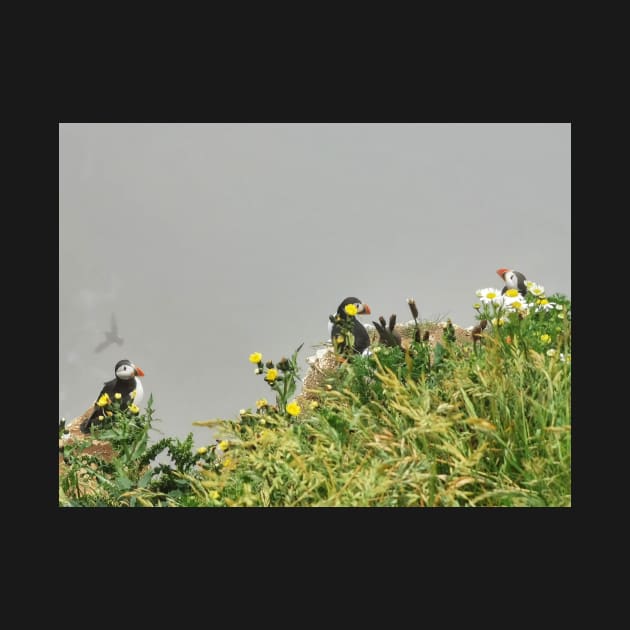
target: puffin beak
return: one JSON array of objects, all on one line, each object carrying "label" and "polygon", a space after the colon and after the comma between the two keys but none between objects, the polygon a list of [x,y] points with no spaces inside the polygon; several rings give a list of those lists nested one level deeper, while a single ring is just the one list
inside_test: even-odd
[{"label": "puffin beak", "polygon": [[363,314],[367,314],[367,315],[371,314],[371,310],[368,304],[363,303],[361,306],[361,310],[360,313]]},{"label": "puffin beak", "polygon": [[501,268],[496,271],[496,273],[503,279],[504,279],[504,275],[510,270],[506,268]]},{"label": "puffin beak", "polygon": [[143,370],[139,367],[134,365],[136,376],[143,377],[145,374]]}]

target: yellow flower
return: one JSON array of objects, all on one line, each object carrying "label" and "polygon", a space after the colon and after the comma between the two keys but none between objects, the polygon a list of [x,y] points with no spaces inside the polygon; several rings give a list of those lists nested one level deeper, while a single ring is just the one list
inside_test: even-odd
[{"label": "yellow flower", "polygon": [[222,461],[222,464],[225,469],[229,470],[234,469],[236,465],[234,461],[229,457],[225,457]]},{"label": "yellow flower", "polygon": [[120,400],[122,398],[122,394],[120,392],[116,392],[114,395],[114,396],[116,400]]},{"label": "yellow flower", "polygon": [[103,415],[99,415],[98,418],[99,421],[103,421],[104,420],[104,416]]},{"label": "yellow flower", "polygon": [[541,298],[536,300],[536,304],[543,305],[549,304],[549,300],[546,298]]},{"label": "yellow flower", "polygon": [[301,407],[294,401],[293,401],[286,405],[286,411],[292,416],[298,416],[301,412]]},{"label": "yellow flower", "polygon": [[319,407],[319,403],[316,401],[311,401],[309,404],[309,408],[312,410],[317,409],[315,408]]},{"label": "yellow flower", "polygon": [[229,446],[229,442],[226,440],[221,440],[218,445],[221,450],[225,452],[226,451],[228,450]]},{"label": "yellow flower", "polygon": [[218,500],[220,495],[219,496],[219,492],[215,490],[213,490],[209,492],[209,498],[213,500]]},{"label": "yellow flower", "polygon": [[335,341],[339,344],[343,343],[344,341],[344,336],[342,335],[337,335],[335,339]]},{"label": "yellow flower", "polygon": [[97,406],[102,407],[103,407],[111,403],[111,399],[107,393],[103,393],[105,394],[101,395],[97,402]]},{"label": "yellow flower", "polygon": [[357,315],[358,311],[357,306],[353,304],[349,304],[344,307],[344,309],[347,315],[352,316],[353,316]]},{"label": "yellow flower", "polygon": [[544,334],[540,336],[540,340],[544,343],[546,344],[551,343],[551,336],[547,334]]},{"label": "yellow flower", "polygon": [[134,404],[130,404],[128,408],[133,414],[138,414],[139,412],[140,411],[138,406]]},{"label": "yellow flower", "polygon": [[113,412],[111,411],[106,411],[105,414],[106,416],[111,417],[113,414]]},{"label": "yellow flower", "polygon": [[268,402],[266,399],[262,398],[256,401],[256,408],[259,409],[263,408],[268,406]]},{"label": "yellow flower", "polygon": [[519,295],[519,291],[517,289],[511,288],[513,289],[508,289],[505,293],[506,296],[511,297],[516,297]]},{"label": "yellow flower", "polygon": [[130,399],[133,400],[135,399],[136,395],[136,390],[133,390],[130,394]]},{"label": "yellow flower", "polygon": [[268,370],[266,375],[265,376],[265,380],[271,383],[275,381],[278,375],[278,373],[277,369],[273,368]]},{"label": "yellow flower", "polygon": [[249,355],[249,361],[255,364],[257,364],[262,361],[262,354],[258,352],[255,352]]},{"label": "yellow flower", "polygon": [[208,449],[205,447],[200,447],[199,449],[198,447],[197,453],[200,455],[202,455],[206,453]]}]

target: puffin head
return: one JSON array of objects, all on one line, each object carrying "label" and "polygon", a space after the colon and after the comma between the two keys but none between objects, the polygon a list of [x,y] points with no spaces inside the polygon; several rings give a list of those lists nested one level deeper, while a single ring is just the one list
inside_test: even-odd
[{"label": "puffin head", "polygon": [[511,269],[501,268],[495,272],[504,280],[507,289],[518,289],[522,293],[526,292],[525,276],[520,272]]},{"label": "puffin head", "polygon": [[118,379],[124,380],[128,380],[137,376],[141,377],[144,376],[143,370],[128,360],[125,359],[118,362],[115,367],[115,374]]},{"label": "puffin head", "polygon": [[348,297],[342,301],[337,310],[337,315],[345,319],[347,315],[345,311],[345,307],[349,305],[354,305],[357,309],[357,315],[370,314],[372,313],[368,304],[364,303],[356,297]]}]

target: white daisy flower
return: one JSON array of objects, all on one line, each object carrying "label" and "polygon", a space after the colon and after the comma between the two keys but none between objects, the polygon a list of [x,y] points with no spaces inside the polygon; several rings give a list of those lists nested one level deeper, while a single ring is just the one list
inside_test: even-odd
[{"label": "white daisy flower", "polygon": [[548,311],[556,309],[556,303],[550,302],[545,298],[535,300],[535,312]]},{"label": "white daisy flower", "polygon": [[479,297],[482,304],[492,304],[501,305],[503,302],[500,290],[493,288],[487,288],[483,289],[479,289],[475,294]]},{"label": "white daisy flower", "polygon": [[537,283],[532,283],[532,285],[528,287],[528,291],[533,295],[536,297],[543,297],[545,293],[545,289],[544,286],[536,284]]},{"label": "white daisy flower", "polygon": [[520,295],[516,297],[503,296],[503,303],[508,312],[520,312],[527,313],[527,306],[524,299]]}]

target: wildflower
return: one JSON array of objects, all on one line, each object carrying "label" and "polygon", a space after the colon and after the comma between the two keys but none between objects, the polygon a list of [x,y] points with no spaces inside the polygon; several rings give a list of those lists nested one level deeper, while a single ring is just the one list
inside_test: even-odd
[{"label": "wildflower", "polygon": [[309,404],[309,408],[312,410],[317,409],[315,408],[319,407],[319,403],[316,401],[311,401]]},{"label": "wildflower", "polygon": [[565,356],[563,353],[560,353],[560,361],[570,363],[571,361],[571,355],[570,353]]},{"label": "wildflower", "polygon": [[219,492],[215,490],[213,490],[209,492],[209,498],[212,500],[218,500],[220,495],[219,496]]},{"label": "wildflower", "polygon": [[224,452],[228,450],[229,446],[229,442],[227,440],[223,440],[218,443],[218,447]]},{"label": "wildflower", "polygon": [[205,447],[201,447],[197,449],[197,454],[201,455],[205,455],[203,454],[207,453],[207,450],[209,450]]},{"label": "wildflower", "polygon": [[353,304],[348,304],[344,307],[344,310],[348,316],[356,316],[358,312],[357,306]]},{"label": "wildflower", "polygon": [[519,294],[519,297],[511,298],[512,297],[505,298],[504,303],[506,309],[510,312],[522,312],[526,313],[527,311],[526,307],[522,299]]},{"label": "wildflower", "polygon": [[564,311],[564,307],[560,304],[556,304],[555,306],[556,310],[562,311],[563,309]]},{"label": "wildflower", "polygon": [[262,398],[256,401],[256,407],[257,409],[261,409],[267,407],[269,403],[268,402],[265,398]]},{"label": "wildflower", "polygon": [[545,290],[543,286],[535,283],[532,283],[532,285],[528,287],[529,292],[533,295],[537,297],[544,297]]},{"label": "wildflower", "polygon": [[111,400],[108,394],[104,392],[104,394],[100,396],[97,402],[97,406],[102,407],[103,407],[110,404]]},{"label": "wildflower", "polygon": [[536,305],[535,312],[546,311],[552,310],[556,308],[556,304],[552,302],[545,298],[537,299],[535,303]]},{"label": "wildflower", "polygon": [[274,368],[268,370],[266,375],[265,376],[265,380],[269,382],[269,383],[273,383],[277,378],[278,374],[278,371]]},{"label": "wildflower", "polygon": [[105,414],[106,416],[111,417],[113,416],[113,412],[111,411],[106,411]]},{"label": "wildflower", "polygon": [[138,414],[140,410],[138,406],[134,404],[130,404],[128,408],[131,413],[136,414]]},{"label": "wildflower", "polygon": [[287,358],[283,356],[278,363],[277,367],[282,371],[287,372],[290,368],[290,364]]},{"label": "wildflower", "polygon": [[504,295],[511,298],[514,298],[520,295],[518,289],[513,288],[507,290]]},{"label": "wildflower", "polygon": [[481,289],[476,292],[477,296],[479,297],[482,304],[495,304],[500,305],[502,302],[502,296],[500,295],[500,291],[494,288],[484,288],[486,289]]},{"label": "wildflower", "polygon": [[292,416],[298,416],[301,412],[301,407],[294,401],[293,401],[286,405],[286,411]]},{"label": "wildflower", "polygon": [[233,460],[229,457],[225,457],[222,461],[222,466],[227,469],[229,470],[235,467],[235,464]]},{"label": "wildflower", "polygon": [[266,369],[270,369],[274,368],[274,364],[272,360],[268,360],[265,365],[268,368]]},{"label": "wildflower", "polygon": [[104,416],[103,415],[99,415],[98,418],[99,421],[103,421],[104,420]]},{"label": "wildflower", "polygon": [[500,318],[495,318],[491,319],[491,324],[494,326],[498,327],[502,326],[507,322],[506,318],[502,317],[498,317]]},{"label": "wildflower", "polygon": [[540,336],[540,340],[544,343],[546,344],[551,343],[551,336],[547,334],[543,334]]},{"label": "wildflower", "polygon": [[135,400],[136,395],[137,391],[135,390],[133,390],[130,394],[130,398],[131,400]]},{"label": "wildflower", "polygon": [[262,360],[262,354],[258,352],[253,352],[255,353],[250,354],[249,359],[250,362],[256,364],[260,363]]},{"label": "wildflower", "polygon": [[476,310],[479,310],[481,308],[481,304],[477,302],[473,304],[473,308]]},{"label": "wildflower", "polygon": [[239,411],[239,415],[242,416],[246,414],[248,412],[244,409],[240,409]]},{"label": "wildflower", "polygon": [[551,348],[546,351],[546,355],[550,357],[554,357],[556,354],[556,350],[552,348]]},{"label": "wildflower", "polygon": [[116,392],[114,395],[115,399],[120,400],[122,398],[122,394],[120,392]]}]

